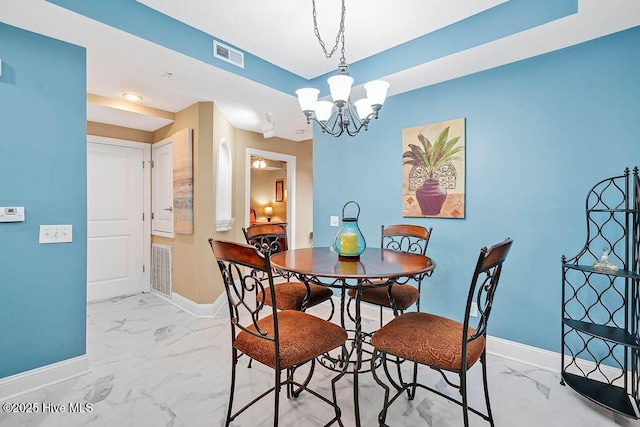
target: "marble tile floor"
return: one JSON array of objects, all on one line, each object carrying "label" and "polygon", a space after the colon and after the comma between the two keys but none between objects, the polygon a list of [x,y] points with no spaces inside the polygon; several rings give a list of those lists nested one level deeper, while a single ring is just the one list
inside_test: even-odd
[{"label": "marble tile floor", "polygon": [[[80,426],[159,426],[188,427],[224,425],[230,377],[230,329],[226,319],[196,318],[153,294],[139,294],[88,305],[87,342],[91,373],[15,398],[11,402],[63,405],[91,403],[92,411],[83,413],[0,414],[0,427],[37,426],[65,427]],[[496,426],[501,427],[599,427],[612,426],[639,427],[640,422],[613,413],[581,397],[569,388],[559,385],[559,374],[490,355],[488,365],[490,390]],[[392,406],[386,423],[392,426],[458,427],[462,425],[461,408],[422,389],[412,402],[402,398]],[[304,392],[298,399],[280,399],[280,426],[302,427],[322,425],[332,417],[332,409]],[[244,401],[269,387],[273,380],[272,370],[256,363],[248,370],[244,361],[238,369],[237,401]],[[384,393],[368,372],[360,376],[361,416],[363,427],[374,426]],[[264,399],[239,417],[231,426],[272,426],[273,401],[271,396]],[[338,382],[338,398],[345,427],[353,426],[352,377],[347,375]],[[312,386],[326,395],[330,392],[329,381],[333,374],[319,366],[312,380]],[[479,366],[471,370],[470,399],[472,403],[483,402]],[[424,368],[419,373],[439,389],[447,388],[439,375]],[[488,426],[480,417],[471,416],[471,426]],[[322,308],[317,306],[310,312],[323,316]]]}]

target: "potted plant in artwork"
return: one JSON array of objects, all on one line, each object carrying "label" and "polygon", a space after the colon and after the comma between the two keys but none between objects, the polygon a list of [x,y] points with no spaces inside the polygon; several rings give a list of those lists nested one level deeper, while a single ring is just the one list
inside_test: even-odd
[{"label": "potted plant in artwork", "polygon": [[428,138],[421,133],[418,134],[418,139],[420,146],[413,144],[409,144],[410,150],[403,152],[403,164],[423,168],[426,174],[427,178],[421,186],[416,191],[416,198],[420,206],[423,215],[439,215],[447,196],[447,191],[440,183],[438,179],[438,170],[448,162],[457,159],[457,154],[464,149],[464,146],[456,146],[460,138],[459,136],[449,139],[449,127],[446,127],[438,136],[434,143],[431,143]]}]

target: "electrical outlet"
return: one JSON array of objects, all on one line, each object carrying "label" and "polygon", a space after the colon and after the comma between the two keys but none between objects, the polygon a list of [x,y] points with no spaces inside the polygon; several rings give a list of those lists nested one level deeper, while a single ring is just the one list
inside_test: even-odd
[{"label": "electrical outlet", "polygon": [[337,216],[330,216],[330,226],[334,227],[338,227],[339,225],[339,217]]},{"label": "electrical outlet", "polygon": [[473,317],[478,317],[478,306],[476,302],[472,302],[472,304],[470,310],[470,316]]}]

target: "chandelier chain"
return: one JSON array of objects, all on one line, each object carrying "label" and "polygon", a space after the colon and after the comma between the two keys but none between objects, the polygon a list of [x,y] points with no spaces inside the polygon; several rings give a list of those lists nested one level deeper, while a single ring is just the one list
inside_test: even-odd
[{"label": "chandelier chain", "polygon": [[337,74],[328,79],[329,87],[333,101],[318,101],[320,90],[313,88],[304,88],[296,90],[301,109],[306,118],[307,124],[314,122],[319,125],[323,133],[327,133],[335,137],[339,137],[345,133],[351,136],[355,136],[362,130],[367,130],[372,119],[377,119],[381,108],[386,96],[389,83],[379,80],[370,82],[364,85],[368,96],[352,103],[350,98],[351,86],[354,80],[347,71],[348,65],[345,58],[345,21],[346,11],[345,0],[341,0],[342,7],[339,30],[335,38],[335,44],[329,52],[318,30],[316,0],[312,0],[314,32],[326,57],[331,58],[341,44],[341,56]]},{"label": "chandelier chain", "polygon": [[331,52],[328,52],[324,42],[321,37],[318,27],[317,22],[317,18],[316,5],[315,0],[312,0],[313,10],[313,14],[314,32],[321,46],[326,58],[331,58],[337,49],[339,44],[341,43],[341,56],[340,60],[342,64],[346,63],[345,56],[345,31],[344,24],[346,12],[345,0],[342,0],[342,9],[341,14],[340,27],[336,36],[336,41],[334,46],[331,50]]}]

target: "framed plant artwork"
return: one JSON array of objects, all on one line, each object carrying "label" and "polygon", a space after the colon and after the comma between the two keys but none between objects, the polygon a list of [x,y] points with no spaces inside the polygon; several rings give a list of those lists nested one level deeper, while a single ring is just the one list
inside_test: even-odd
[{"label": "framed plant artwork", "polygon": [[402,203],[403,217],[465,218],[465,118],[459,118],[441,122],[403,129],[402,144],[403,151],[402,188],[403,192]]},{"label": "framed plant artwork", "polygon": [[275,183],[276,187],[275,188],[275,201],[278,202],[283,202],[284,198],[284,181],[282,180],[277,180]]}]

